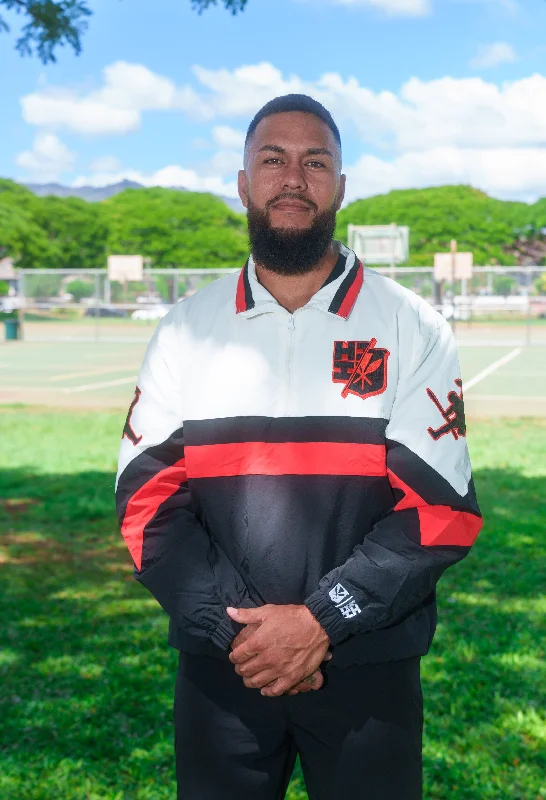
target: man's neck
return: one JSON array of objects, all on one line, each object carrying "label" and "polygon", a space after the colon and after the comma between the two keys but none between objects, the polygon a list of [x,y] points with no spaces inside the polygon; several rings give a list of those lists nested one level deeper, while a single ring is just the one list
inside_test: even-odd
[{"label": "man's neck", "polygon": [[291,313],[307,304],[310,300],[323,285],[329,276],[338,258],[338,254],[333,243],[331,243],[324,257],[314,266],[312,270],[302,275],[286,276],[270,271],[256,262],[255,266],[257,279],[277,301],[282,306]]}]

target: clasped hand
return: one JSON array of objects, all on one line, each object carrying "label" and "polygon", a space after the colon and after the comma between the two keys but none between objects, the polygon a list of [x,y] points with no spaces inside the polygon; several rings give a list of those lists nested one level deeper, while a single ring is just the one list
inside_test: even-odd
[{"label": "clasped hand", "polygon": [[268,604],[258,608],[242,609],[227,608],[227,612],[232,619],[245,625],[232,643],[232,651],[229,657],[238,675],[242,676],[246,687],[260,689],[263,696],[278,696],[284,694],[294,694],[320,688],[324,679],[319,668],[321,663],[330,659],[328,636],[320,624],[305,605],[278,605]]}]

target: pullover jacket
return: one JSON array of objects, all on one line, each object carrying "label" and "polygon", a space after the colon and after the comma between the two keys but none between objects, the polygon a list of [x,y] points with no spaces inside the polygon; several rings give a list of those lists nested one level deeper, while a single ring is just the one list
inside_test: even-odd
[{"label": "pullover jacket", "polygon": [[178,649],[226,658],[240,626],[227,616],[226,607],[305,603],[326,630],[332,644],[332,666],[400,659],[427,653],[436,625],[435,585],[445,569],[465,557],[481,526],[467,452],[460,370],[451,327],[425,301],[388,278],[362,266],[353,252],[336,242],[339,258],[328,280],[305,306],[289,314],[258,281],[251,256],[241,272],[219,279],[178,305],[160,322],[147,350],[123,433],[116,490],[120,527],[134,562],[136,579],[147,587],[170,617],[169,643]]}]

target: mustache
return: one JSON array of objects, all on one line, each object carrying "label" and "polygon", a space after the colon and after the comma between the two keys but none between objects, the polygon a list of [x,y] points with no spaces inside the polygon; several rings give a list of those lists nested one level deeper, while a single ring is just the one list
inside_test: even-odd
[{"label": "mustache", "polygon": [[266,209],[268,209],[274,204],[282,200],[295,200],[303,203],[309,206],[316,212],[318,212],[318,206],[314,202],[303,196],[297,193],[285,192],[267,201],[266,205]]}]

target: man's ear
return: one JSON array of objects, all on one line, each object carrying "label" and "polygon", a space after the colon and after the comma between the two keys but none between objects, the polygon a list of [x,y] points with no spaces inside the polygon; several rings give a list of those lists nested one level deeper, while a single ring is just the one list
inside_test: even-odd
[{"label": "man's ear", "polygon": [[239,170],[238,175],[238,193],[242,203],[245,208],[248,208],[248,202],[247,179],[246,172],[243,170]]},{"label": "man's ear", "polygon": [[339,189],[337,207],[336,209],[338,212],[341,207],[345,195],[346,179],[346,175],[342,174],[340,177],[340,185]]}]

